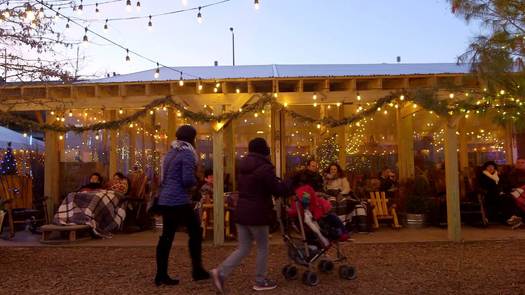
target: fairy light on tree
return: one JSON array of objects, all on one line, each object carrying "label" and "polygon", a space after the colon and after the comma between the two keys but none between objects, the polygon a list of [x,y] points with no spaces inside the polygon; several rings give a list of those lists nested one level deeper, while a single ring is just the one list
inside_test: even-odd
[{"label": "fairy light on tree", "polygon": [[7,149],[7,150],[4,156],[0,165],[0,175],[16,175],[17,173],[17,167],[16,160],[13,154],[13,151],[11,142],[8,142]]},{"label": "fairy light on tree", "polygon": [[319,160],[320,169],[324,170],[333,162],[337,162],[340,148],[336,140],[335,136],[331,136],[326,138],[317,149],[317,153]]}]

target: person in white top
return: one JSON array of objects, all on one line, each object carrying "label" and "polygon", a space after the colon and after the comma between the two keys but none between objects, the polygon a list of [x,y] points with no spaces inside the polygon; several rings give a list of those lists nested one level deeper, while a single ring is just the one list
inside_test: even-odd
[{"label": "person in white top", "polygon": [[340,194],[345,195],[350,193],[351,189],[349,183],[347,179],[344,175],[343,171],[340,166],[336,163],[331,163],[328,168],[328,172],[325,176],[325,187],[326,191],[339,191]]}]

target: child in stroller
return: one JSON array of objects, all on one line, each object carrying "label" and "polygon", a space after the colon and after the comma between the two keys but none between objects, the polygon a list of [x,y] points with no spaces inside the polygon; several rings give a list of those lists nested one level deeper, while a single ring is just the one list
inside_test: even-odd
[{"label": "child in stroller", "polygon": [[[314,286],[320,282],[315,269],[315,265],[323,274],[333,271],[335,262],[344,262],[339,268],[339,274],[342,279],[352,280],[356,278],[356,272],[355,267],[345,264],[347,258],[343,255],[338,242],[347,240],[349,236],[341,220],[331,210],[330,202],[318,196],[310,184],[298,175],[300,181],[294,181],[295,194],[291,200],[291,207],[285,207],[283,201],[279,200],[280,208],[277,212],[284,240],[288,248],[288,255],[292,263],[285,266],[282,271],[285,278],[289,280],[296,279],[299,273],[296,265],[308,268],[303,274],[302,280],[305,285]],[[337,250],[335,258],[329,259],[327,254],[333,248]]]},{"label": "child in stroller", "polygon": [[[349,235],[343,223],[336,214],[332,212],[331,204],[329,201],[319,197],[310,185],[306,184],[299,187],[295,190],[296,196],[299,202],[292,202],[291,207],[288,211],[288,215],[291,217],[296,218],[298,214],[302,214],[306,225],[308,226],[311,231],[315,233],[322,247],[328,247],[332,241],[348,241]],[[299,204],[301,208],[297,208],[297,204]]]}]

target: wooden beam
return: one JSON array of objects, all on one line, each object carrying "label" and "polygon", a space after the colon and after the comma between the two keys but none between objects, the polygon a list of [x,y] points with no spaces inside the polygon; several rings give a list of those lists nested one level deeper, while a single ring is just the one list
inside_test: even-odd
[{"label": "wooden beam", "polygon": [[415,174],[414,155],[413,123],[412,116],[402,116],[403,110],[398,109],[396,113],[397,142],[398,152],[398,162],[399,176],[400,180],[405,180],[409,178],[413,178]]},{"label": "wooden beam", "polygon": [[[345,146],[346,148],[346,125],[342,125],[342,126],[336,128],[338,144],[340,151],[339,149],[338,161],[343,170],[346,170],[346,160],[347,156]],[[340,119],[344,118],[345,114],[345,106],[344,104],[339,107],[338,113],[339,119]]]},{"label": "wooden beam", "polygon": [[452,118],[446,120],[445,135],[445,156],[446,190],[447,217],[448,231],[448,239],[455,242],[460,242],[462,238],[461,233],[460,202],[459,198],[460,194],[459,188],[458,157],[458,137],[456,133],[458,129],[458,118]]},{"label": "wooden beam", "polygon": [[[118,160],[117,147],[118,145],[117,130],[113,129],[112,128],[109,132],[109,138],[110,136],[109,142],[110,146],[109,147],[109,166],[108,177],[111,178],[118,170]],[[111,121],[116,120],[116,110],[110,110],[109,113],[109,118]]]},{"label": "wooden beam", "polygon": [[235,165],[236,160],[235,151],[236,144],[235,143],[235,138],[234,121],[230,121],[224,128],[224,140],[226,145],[225,150],[225,167],[224,171],[229,175],[231,182],[232,180],[233,192],[236,188]]},{"label": "wooden beam", "polygon": [[[48,207],[48,212],[52,212],[49,217],[52,218],[54,214],[54,210],[55,206],[58,206],[60,200],[59,189],[59,183],[60,169],[59,160],[60,152],[58,148],[59,135],[57,132],[49,131],[45,131],[45,144],[44,167],[45,172],[44,181],[44,195],[48,197],[50,201],[47,203]],[[48,111],[46,114],[46,123],[53,123],[54,118]],[[52,219],[46,222],[51,223]]]},{"label": "wooden beam", "polygon": [[[212,135],[213,151],[213,176],[214,180],[213,185],[213,213],[214,245],[220,245],[224,244],[224,167],[224,131],[221,127],[219,130],[214,130]],[[223,106],[216,106],[218,114],[222,113]]]}]

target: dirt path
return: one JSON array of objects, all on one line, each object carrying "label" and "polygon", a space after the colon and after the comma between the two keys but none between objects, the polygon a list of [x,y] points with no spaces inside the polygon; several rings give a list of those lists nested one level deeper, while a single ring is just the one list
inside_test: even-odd
[{"label": "dirt path", "polygon": [[[285,281],[280,274],[281,268],[287,261],[285,248],[272,245],[270,260],[270,273],[278,282],[279,288],[266,294],[525,294],[525,240],[498,242],[477,242],[461,244],[439,243],[357,244],[345,246],[345,250],[358,269],[358,279],[354,281],[341,281],[336,274],[321,276],[321,284],[315,288],[305,286],[299,281]],[[112,294],[215,294],[210,282],[194,283],[190,277],[190,265],[186,247],[173,247],[170,273],[179,275],[182,280],[181,286],[156,288],[152,282],[154,271],[154,248],[101,248],[97,247],[53,248],[0,248],[0,294]],[[227,282],[229,294],[251,294],[255,258],[252,254]],[[204,260],[207,267],[213,267],[233,251],[233,247],[204,247]]]}]

